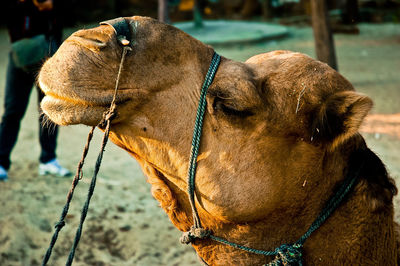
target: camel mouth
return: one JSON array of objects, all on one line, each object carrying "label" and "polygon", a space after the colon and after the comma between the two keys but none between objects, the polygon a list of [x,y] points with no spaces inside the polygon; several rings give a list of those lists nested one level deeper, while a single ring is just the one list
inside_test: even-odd
[{"label": "camel mouth", "polygon": [[59,125],[63,125],[84,124],[91,126],[95,126],[101,121],[103,113],[108,110],[108,106],[98,106],[88,105],[82,102],[76,101],[71,101],[64,98],[55,97],[51,95],[46,95],[43,99],[41,103],[41,107],[44,113],[54,122]]},{"label": "camel mouth", "polygon": [[[44,93],[46,96],[53,99],[57,101],[64,102],[76,105],[81,105],[94,106],[94,104],[86,101],[85,100],[75,99],[62,95],[57,94],[51,91],[48,91]],[[100,104],[99,106],[101,106]]]},{"label": "camel mouth", "polygon": [[[56,86],[58,88],[54,88],[51,86],[52,82],[48,82],[44,79],[42,75],[39,75],[38,81],[38,85],[45,95],[56,99],[62,101],[79,105],[95,106],[106,107],[110,105],[112,100],[113,95],[108,92],[102,94],[98,97],[86,97],[83,95],[77,95],[77,93],[71,90],[66,89],[62,87]],[[50,83],[50,86],[46,85]]]},{"label": "camel mouth", "polygon": [[57,92],[57,91],[50,89],[39,79],[39,86],[40,88],[46,96],[51,98],[60,102],[65,102],[70,104],[86,106],[109,107],[111,103],[111,99],[110,101],[100,101],[98,102],[90,101],[80,98],[73,98],[73,96],[66,93]]},{"label": "camel mouth", "polygon": [[[49,79],[48,75],[41,72],[37,81],[38,85],[45,95],[41,103],[41,107],[44,113],[55,123],[61,125],[83,124],[91,126],[96,126],[102,120],[103,114],[108,110],[113,99],[113,93],[105,90],[94,90],[89,96],[79,92],[79,89],[72,89],[67,86],[59,86],[63,82],[55,83],[53,79]],[[119,91],[115,100],[115,102],[119,107],[130,100],[130,96],[128,91]]]},{"label": "camel mouth", "polygon": [[50,89],[39,77],[38,82],[40,89],[46,94],[41,103],[41,107],[43,111],[51,120],[57,124],[62,125],[84,124],[92,126],[97,125],[102,118],[102,114],[108,109],[110,103],[106,102],[98,103],[90,102],[80,98],[72,98],[73,96],[66,93],[59,93],[58,91]]}]

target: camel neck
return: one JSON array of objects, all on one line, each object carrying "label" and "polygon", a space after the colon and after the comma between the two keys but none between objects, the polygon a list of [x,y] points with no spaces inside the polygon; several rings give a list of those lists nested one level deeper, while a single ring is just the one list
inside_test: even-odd
[{"label": "camel neck", "polygon": [[[395,240],[392,219],[392,205],[385,210],[376,213],[370,212],[363,201],[366,193],[357,188],[345,203],[317,230],[313,234],[303,245],[303,260],[312,265],[329,265],[334,261],[341,261],[345,264],[350,265],[354,262],[365,262],[365,265],[372,264],[363,255],[371,252],[370,247],[381,251],[383,247],[389,247],[383,254],[379,256],[385,265],[392,265],[395,260],[394,251],[389,249]],[[296,216],[298,217],[288,217],[284,220],[275,218],[271,220],[245,224],[226,224],[215,230],[215,234],[224,236],[231,241],[263,250],[273,250],[284,243],[291,243],[297,240],[304,232],[308,226],[304,221],[309,221],[311,217]],[[275,258],[250,253],[209,240],[196,241],[193,245],[200,256],[210,265],[262,265],[273,260]],[[374,224],[380,224],[379,229],[376,233],[368,230]],[[230,254],[224,257],[223,254]]]},{"label": "camel neck", "polygon": [[[337,210],[321,224],[321,227],[316,227],[316,221],[325,214],[324,210],[330,206],[332,202],[325,203],[323,207],[316,208],[315,200],[311,202],[307,208],[298,211],[286,210],[272,214],[265,220],[252,223],[228,225],[221,227],[215,231],[215,235],[220,235],[232,242],[263,250],[273,250],[285,243],[296,243],[300,241],[303,245],[303,258],[308,262],[315,262],[310,264],[318,264],[322,257],[326,262],[333,261],[346,261],[350,264],[355,261],[365,261],[366,264],[370,263],[361,255],[371,251],[363,248],[372,246],[379,247],[390,247],[394,240],[392,220],[393,206],[389,203],[383,208],[376,208],[379,204],[370,199],[371,195],[377,194],[376,187],[371,186],[367,178],[368,173],[366,164],[376,157],[369,149],[364,146],[353,151],[348,159],[348,165],[342,171],[346,171],[346,178],[341,182],[345,184],[348,180],[358,179],[354,190],[349,193]],[[197,241],[195,247],[199,253],[209,264],[219,264],[217,256],[203,257],[208,255],[209,246],[213,244],[213,250],[218,250],[224,254],[229,253],[232,258],[231,263],[242,263],[244,258],[249,258],[247,264],[254,264],[254,262],[269,259],[273,261],[274,257],[267,257],[251,254],[247,254],[243,251],[221,245],[223,244]],[[381,257],[383,261],[390,261],[394,258],[392,250],[388,249],[386,255]],[[332,199],[334,200],[339,191],[345,186],[335,186],[330,189],[335,192]],[[385,195],[385,190],[391,190],[390,181],[385,189],[385,185],[378,189]],[[380,224],[378,232],[369,232],[367,228],[376,227],[375,223]],[[363,245],[358,244],[374,238],[374,242]],[[319,208],[320,216],[315,220],[316,214],[312,214]],[[342,247],[348,247],[349,253],[343,252]],[[387,174],[383,170],[382,175]],[[372,202],[366,202],[367,198]],[[337,228],[342,228],[338,232]],[[301,241],[309,237],[306,241]],[[342,256],[338,260],[337,256]],[[352,239],[351,243],[347,240]],[[381,237],[383,235],[388,237]]]}]

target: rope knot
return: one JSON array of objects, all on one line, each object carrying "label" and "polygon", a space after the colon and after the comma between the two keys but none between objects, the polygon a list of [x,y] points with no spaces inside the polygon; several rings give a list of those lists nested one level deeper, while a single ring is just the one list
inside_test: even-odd
[{"label": "rope knot", "polygon": [[112,120],[116,117],[115,106],[114,104],[109,110],[103,113],[103,115],[102,119],[99,124],[99,125],[101,128],[105,128],[107,125],[107,121],[111,121]]},{"label": "rope knot", "polygon": [[191,243],[196,239],[202,239],[207,238],[210,234],[211,233],[210,231],[200,227],[198,228],[192,226],[190,230],[186,232],[183,232],[181,238],[180,237],[180,242],[183,244],[187,244]]},{"label": "rope knot", "polygon": [[267,265],[274,266],[301,266],[302,264],[302,245],[300,244],[294,244],[290,245],[286,244],[284,244],[274,250],[277,254],[274,260],[270,263]]},{"label": "rope knot", "polygon": [[61,228],[65,226],[65,221],[63,220],[61,221],[60,221],[55,224],[55,228],[59,230],[61,230]]}]

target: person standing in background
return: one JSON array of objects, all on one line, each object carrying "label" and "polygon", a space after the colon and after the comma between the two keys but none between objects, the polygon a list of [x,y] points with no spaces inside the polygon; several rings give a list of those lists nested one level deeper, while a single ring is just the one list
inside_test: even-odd
[{"label": "person standing in background", "polygon": [[[0,181],[6,181],[8,178],[8,170],[11,164],[10,157],[11,152],[16,143],[20,127],[20,123],[27,109],[29,98],[32,88],[35,84],[36,75],[46,57],[50,56],[54,53],[61,43],[62,33],[62,28],[58,4],[58,0],[7,0],[7,25],[12,47],[10,54],[6,77],[5,92],[4,111],[0,125]],[[58,131],[58,126],[50,121],[44,122],[44,115],[40,109],[40,102],[44,96],[43,92],[38,87],[39,119],[39,139],[41,150],[39,161],[39,175],[53,174],[59,176],[68,176],[72,174],[69,171],[61,166],[56,158],[56,146]]]}]

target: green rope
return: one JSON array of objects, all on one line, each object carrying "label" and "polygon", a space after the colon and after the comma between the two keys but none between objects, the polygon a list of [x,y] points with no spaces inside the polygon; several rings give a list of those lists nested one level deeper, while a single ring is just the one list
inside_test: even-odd
[{"label": "green rope", "polygon": [[302,265],[302,248],[304,243],[312,233],[320,227],[332,214],[355,185],[358,176],[361,170],[363,165],[361,165],[354,175],[352,174],[345,179],[335,194],[325,205],[318,217],[311,225],[305,234],[300,237],[294,244],[283,244],[273,251],[268,251],[251,248],[235,243],[229,241],[220,237],[212,235],[211,231],[202,228],[197,209],[195,205],[195,178],[197,163],[197,158],[199,150],[202,129],[206,105],[206,97],[207,91],[213,80],[220,62],[220,56],[214,52],[212,60],[201,90],[200,98],[196,116],[189,163],[188,176],[188,191],[190,204],[192,209],[193,221],[193,225],[189,231],[183,233],[181,240],[182,243],[188,244],[192,242],[196,239],[203,239],[208,238],[214,241],[245,251],[256,254],[267,256],[276,256],[274,260],[268,264],[269,266],[290,265]]},{"label": "green rope", "polygon": [[[275,260],[268,264],[269,266],[278,265],[284,265],[283,260],[289,260],[292,258],[296,259],[291,263],[296,262],[296,265],[301,265],[302,261],[301,262],[302,253],[301,249],[304,243],[312,233],[320,227],[332,214],[355,185],[357,178],[363,166],[362,164],[358,170],[355,174],[346,178],[343,182],[340,187],[335,194],[327,203],[324,207],[320,214],[317,218],[311,225],[305,234],[300,237],[294,244],[284,244],[282,245],[274,251],[267,251],[255,249],[244,246],[231,242],[219,237],[212,235],[208,237],[213,240],[230,246],[239,249],[252,253],[267,256],[277,256]],[[275,264],[280,261],[283,264]]]},{"label": "green rope", "polygon": [[363,164],[361,164],[355,174],[347,177],[342,184],[335,194],[325,205],[323,209],[315,221],[311,225],[308,230],[296,243],[303,245],[307,238],[324,223],[327,219],[336,209],[354,186],[356,182],[357,178],[363,167]]},{"label": "green rope", "polygon": [[218,68],[220,61],[220,56],[214,52],[210,66],[206,75],[206,77],[201,89],[199,104],[197,111],[192,142],[190,160],[189,158],[188,181],[188,191],[190,203],[192,208],[193,218],[193,223],[195,228],[201,228],[201,224],[200,221],[195,204],[195,194],[194,189],[195,185],[194,183],[196,171],[197,163],[197,159],[200,143],[201,133],[202,129],[205,110],[207,105],[206,98],[207,91],[213,80],[216,72]]},{"label": "green rope", "polygon": [[252,253],[267,256],[277,255],[277,252],[275,251],[267,251],[250,248],[245,246],[230,242],[222,238],[212,235],[210,235],[210,239],[230,246],[235,248],[243,250]]}]

